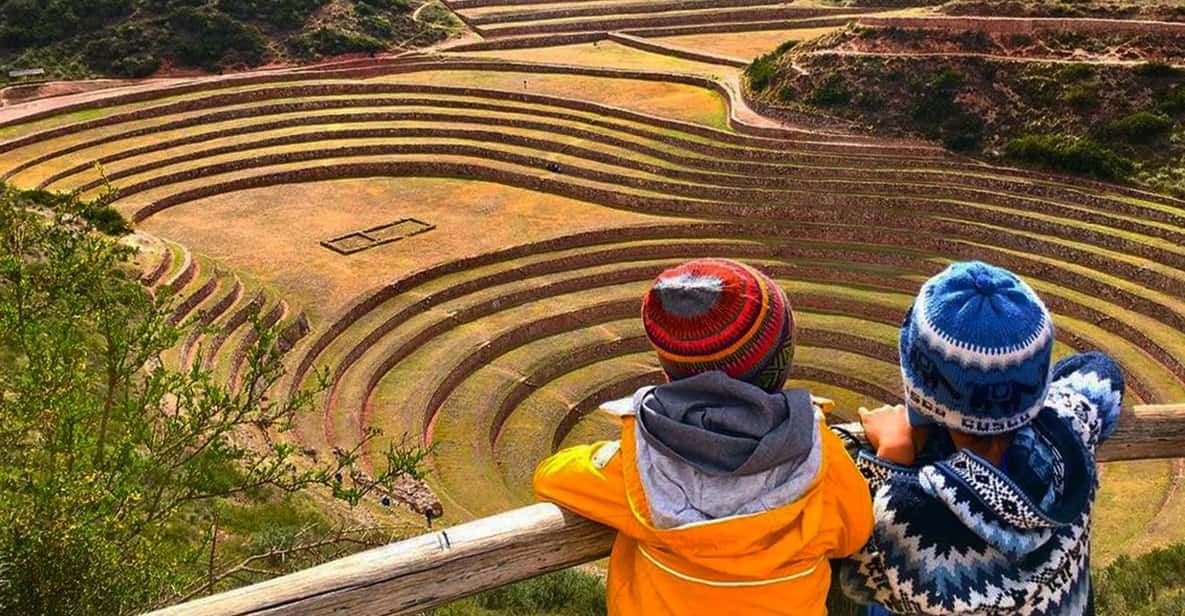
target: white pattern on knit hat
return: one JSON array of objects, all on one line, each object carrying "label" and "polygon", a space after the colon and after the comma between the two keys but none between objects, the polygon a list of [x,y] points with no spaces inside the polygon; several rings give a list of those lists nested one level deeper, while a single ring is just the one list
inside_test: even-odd
[{"label": "white pattern on knit hat", "polygon": [[940,330],[933,325],[929,312],[930,304],[929,299],[933,291],[933,285],[940,280],[935,276],[923,286],[916,308],[919,337],[930,347],[941,352],[946,360],[956,358],[963,367],[978,367],[983,370],[1000,370],[1022,363],[1044,349],[1053,336],[1054,330],[1048,311],[1037,295],[1023,280],[1016,277],[1015,281],[1040,309],[1042,313],[1041,323],[1025,340],[1009,346],[1000,348],[991,348],[974,345],[958,339],[949,333]]},{"label": "white pattern on knit hat", "polygon": [[908,370],[902,365],[902,376],[906,401],[910,409],[935,420],[944,425],[964,432],[981,435],[990,435],[1013,431],[1025,425],[1038,415],[1045,403],[1047,389],[1035,397],[1035,401],[1031,406],[1016,414],[1000,418],[977,417],[963,413],[939,402],[926,394],[924,389],[914,383]]}]

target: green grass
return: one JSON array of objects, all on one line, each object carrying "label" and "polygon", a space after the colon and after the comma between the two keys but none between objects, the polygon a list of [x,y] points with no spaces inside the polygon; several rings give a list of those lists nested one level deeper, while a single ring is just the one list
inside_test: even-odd
[{"label": "green grass", "polygon": [[1121,557],[1094,575],[1095,593],[1099,616],[1170,616],[1185,613],[1185,544],[1178,544],[1173,546],[1157,549],[1135,558]]},{"label": "green grass", "polygon": [[[516,495],[526,494],[495,479],[496,473],[473,473],[474,466],[493,469],[508,462],[524,468],[532,466],[524,452],[515,448],[505,449],[502,444],[520,442],[523,436],[536,445],[551,443],[548,422],[536,423],[526,432],[518,428],[506,429],[496,452],[488,439],[494,418],[491,413],[512,392],[520,374],[529,378],[539,399],[554,403],[558,398],[547,393],[553,390],[555,381],[545,382],[535,375],[549,364],[584,347],[622,337],[639,335],[637,319],[627,319],[600,324],[547,337],[515,349],[499,357],[467,379],[452,394],[440,409],[434,436],[439,445],[434,460],[439,484],[457,499],[465,502],[468,509],[494,512],[527,502],[522,498],[508,498],[508,487]],[[628,355],[603,358],[602,372],[635,365]],[[606,374],[589,375],[590,383],[604,378]],[[515,418],[517,410],[506,419]],[[539,419],[534,412],[530,419]]]},{"label": "green grass", "polygon": [[[482,593],[425,613],[425,616],[601,616],[607,612],[604,583],[600,576],[578,569],[570,569],[549,574]],[[838,589],[838,583],[833,581],[827,603],[828,613],[834,616],[860,616],[864,610],[847,600]]]},{"label": "green grass", "polygon": [[[1092,557],[1100,566],[1109,563],[1127,552],[1128,545],[1140,537],[1146,525],[1151,522],[1158,510],[1162,496],[1168,486],[1169,461],[1165,460],[1142,460],[1106,464],[1099,492],[1096,498],[1092,532]],[[1172,541],[1170,537],[1162,537],[1163,541]],[[1144,498],[1132,498],[1139,494]]]},{"label": "green grass", "polygon": [[599,362],[570,372],[546,384],[522,402],[507,419],[502,436],[495,448],[495,454],[506,490],[524,504],[531,500],[531,476],[537,464],[550,454],[554,429],[568,412],[569,405],[577,403],[604,385],[613,383],[659,368],[654,353],[643,352]]},{"label": "green grass", "polygon": [[526,616],[530,615],[549,616],[600,616],[606,613],[605,589],[602,581],[596,576],[574,570],[564,570],[488,591],[428,612],[432,616]]},{"label": "green grass", "polygon": [[[1093,578],[1096,607],[1100,616],[1174,616],[1185,612],[1185,543],[1161,548],[1135,558],[1122,557],[1105,567],[1095,569]],[[600,577],[582,570],[570,569],[542,576],[482,593],[426,613],[432,616],[498,616],[521,615],[572,616],[600,616],[606,612],[604,584]],[[828,601],[828,612],[835,616],[856,616],[863,613],[862,609],[844,598],[833,580]]]},{"label": "green grass", "polygon": [[595,305],[619,298],[641,297],[646,285],[644,281],[591,289],[562,296],[537,300],[457,326],[419,347],[385,375],[373,396],[374,405],[388,410],[380,417],[371,418],[389,434],[399,434],[405,431],[419,432],[423,427],[423,412],[431,395],[450,369],[485,342],[523,323],[574,310],[578,307]]},{"label": "green grass", "polygon": [[[789,281],[785,284],[792,294],[804,292],[813,289],[814,291],[847,297],[859,301],[867,301],[879,294],[886,298],[893,297],[895,301],[891,302],[904,310],[904,305],[909,298],[896,293],[885,294],[876,290],[862,287],[849,287],[802,282]],[[875,364],[869,364],[867,359],[856,356],[846,357],[841,353],[827,351],[819,356],[829,369],[850,374],[854,371],[866,375],[874,374],[879,371],[869,371],[870,366]],[[455,434],[450,433],[447,424],[443,422],[438,426],[438,436],[446,443],[457,443],[466,442],[475,435],[469,431],[477,428],[476,435],[480,437],[483,433],[479,426],[465,425],[465,419],[459,414],[460,423],[455,424],[462,431]],[[548,426],[554,425],[554,421],[549,421],[532,414],[532,419],[541,421],[540,428],[536,430],[530,430],[519,428],[510,431],[511,434],[527,436],[536,435],[541,431],[545,432]],[[897,377],[895,369],[891,366],[887,366],[882,375],[876,379],[891,390]],[[875,336],[881,342],[892,344],[892,326],[875,326],[879,333]],[[829,322],[831,326],[840,328],[844,331],[843,317],[826,315],[821,322]],[[464,395],[461,399],[446,403],[446,408],[456,404],[459,413],[467,408],[472,409],[472,406],[465,404]],[[818,362],[811,360],[812,351],[805,349],[799,359],[802,365],[811,365]],[[546,449],[539,453],[528,456],[515,455],[509,456],[498,456],[503,459],[509,459],[522,460],[525,456],[534,459],[546,454]],[[574,384],[583,383],[585,387],[589,382],[589,376],[574,375]],[[479,398],[481,389],[479,386],[469,397],[474,404],[481,403]],[[1101,335],[1105,346],[1107,339],[1105,334],[1100,334],[1101,330],[1092,328],[1090,335],[1097,338]],[[446,345],[454,349],[465,348],[466,344],[457,344],[455,341],[461,338],[449,338],[454,341]],[[1126,363],[1125,353],[1119,344],[1111,345]],[[393,376],[394,382],[416,382],[415,378],[405,377],[399,378]],[[461,500],[468,503],[483,502],[482,498],[466,497]],[[475,296],[466,299],[466,301],[474,301],[489,293],[480,293]],[[490,336],[490,330],[482,329],[475,329],[474,332],[483,332],[479,335]],[[439,317],[439,311],[434,315],[425,315],[429,322]],[[1133,526],[1138,529],[1142,523],[1135,520],[1125,526]],[[457,461],[465,460],[465,453],[459,450]],[[526,485],[521,477],[515,480],[520,487]],[[403,368],[412,369],[414,365],[401,366],[396,370],[401,372]],[[537,281],[525,281],[519,286],[525,286]],[[486,500],[485,502],[491,506],[496,501]],[[1148,359],[1136,359],[1135,362],[1146,362]],[[803,313],[803,319],[810,319],[809,315]],[[496,483],[492,488],[496,491],[489,494],[495,494],[497,489]],[[1051,292],[1060,292],[1055,288],[1051,288]],[[448,357],[446,355],[434,355],[434,357]],[[569,394],[565,394],[564,399],[570,399]],[[1145,493],[1150,493],[1155,490],[1144,490]],[[529,470],[530,465],[521,466]],[[507,267],[503,263],[497,267]],[[1080,329],[1086,325],[1080,325],[1076,328]],[[445,475],[452,475],[451,471]],[[453,494],[453,496],[460,496],[460,494]],[[612,270],[611,266],[605,267]],[[400,394],[406,394],[402,390]],[[447,478],[441,476],[442,480]],[[502,508],[500,504],[497,508]]]},{"label": "green grass", "polygon": [[[112,143],[71,153],[54,159],[18,175],[21,184],[31,184],[46,179],[52,174],[77,165],[85,165],[96,158],[142,144],[156,143],[180,136],[191,136],[194,129],[180,129]],[[324,124],[246,133],[240,136],[212,139],[202,143],[203,148],[251,142],[280,136],[321,133],[338,129],[359,128],[357,123],[345,124]],[[488,130],[543,139],[557,143],[559,149],[566,143],[581,143],[583,139],[561,135],[551,131],[515,128],[460,121],[455,127],[468,130]],[[705,155],[689,154],[685,149],[649,138],[597,127],[596,132],[672,154],[709,160]],[[191,154],[195,147],[191,144],[110,163],[105,170],[109,174],[149,162],[161,161],[178,154]],[[678,164],[653,158],[632,150],[598,143],[585,143],[581,146],[616,154],[625,159],[672,168],[682,168]],[[314,117],[343,111],[321,112],[278,115],[204,125],[202,130],[219,130],[246,127],[262,122],[297,117]],[[305,144],[274,148],[267,151],[282,151],[343,146],[352,143],[379,143],[400,141],[396,139],[381,140],[336,140],[331,143],[313,141]],[[524,119],[561,128],[565,126],[581,126],[568,121],[556,121],[526,113],[518,114],[487,112],[482,116],[494,119]],[[63,147],[76,140],[76,136],[22,149],[26,156],[34,156]],[[432,127],[440,124],[421,122],[384,122],[366,122],[365,127],[370,129]],[[220,160],[228,160],[266,153],[262,150],[188,162],[179,168],[205,165]],[[62,185],[72,185],[95,177],[88,166],[84,173],[60,181]],[[398,106],[378,108],[357,108],[350,112],[386,112],[399,110]],[[460,119],[469,115],[464,109],[450,110]],[[141,177],[151,177],[164,173],[167,169],[157,169]],[[503,144],[485,143],[487,147],[505,149],[510,147]],[[519,149],[522,153],[549,156],[537,151]],[[127,185],[137,178],[122,178],[118,181]],[[421,106],[407,110],[424,110]]]},{"label": "green grass", "polygon": [[[158,138],[164,138],[167,134],[161,134],[146,138],[138,138],[128,143],[122,143],[110,144],[97,149],[91,149],[74,154],[66,159],[57,159],[27,174],[21,174],[20,179],[25,182],[33,181],[40,177],[46,177],[48,171],[64,167],[67,159],[72,162],[85,160],[105,152],[113,152],[137,142],[150,142]],[[278,131],[251,135],[240,138],[219,139],[217,143],[235,143],[247,139],[256,139],[279,134],[289,134],[289,131]],[[662,165],[669,168],[677,168],[679,166],[648,159],[644,156],[623,150],[619,153],[631,159]],[[143,159],[130,159],[111,165],[113,171],[143,162]],[[649,141],[648,145],[666,151],[684,153],[677,147]],[[223,124],[228,127],[248,125],[255,120],[243,120]],[[303,129],[303,133],[332,128],[332,124],[315,127],[307,127]],[[157,159],[166,156],[169,152],[158,152],[151,155],[150,160]],[[78,137],[76,136],[69,138],[58,140],[63,146]],[[45,148],[40,146],[35,148],[30,148],[26,150],[30,155]],[[190,163],[180,168],[185,168],[211,162],[213,160],[208,160],[201,163]],[[703,142],[706,138],[681,135],[683,137]],[[647,142],[634,137],[625,136],[624,138],[638,142]],[[541,136],[547,136],[541,133],[531,133],[527,131],[512,131]],[[100,134],[118,129],[111,128],[95,132]],[[376,128],[387,124],[385,123],[375,123]],[[162,171],[155,171],[146,177],[158,174]],[[298,130],[290,129],[291,133],[302,132]],[[125,178],[128,183],[136,178]],[[735,149],[730,146],[726,146],[725,149]],[[227,160],[234,159],[231,155]],[[415,123],[408,123],[409,127]],[[717,110],[722,114],[723,110]],[[279,152],[287,149],[280,149]],[[279,118],[284,116],[274,116]]]}]

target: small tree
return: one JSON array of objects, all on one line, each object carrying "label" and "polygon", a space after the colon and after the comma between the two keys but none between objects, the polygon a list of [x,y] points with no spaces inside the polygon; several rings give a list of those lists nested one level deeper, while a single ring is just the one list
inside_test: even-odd
[{"label": "small tree", "polygon": [[290,492],[321,484],[351,503],[404,473],[418,474],[423,451],[397,446],[387,450],[388,469],[368,484],[343,486],[334,477],[359,474],[353,467],[358,449],[340,452],[332,466],[317,469],[296,464],[295,448],[279,439],[246,439],[247,434],[284,435],[296,415],[312,404],[317,388],[280,401],[268,395],[284,373],[275,330],[257,325],[259,338],[249,351],[241,387],[232,390],[199,367],[182,372],[169,369],[160,358],[194,325],[169,323],[175,302],[166,293],[154,297],[141,286],[128,262],[132,250],[93,229],[86,215],[96,208],[72,196],[54,201],[50,210],[25,193],[0,185],[0,612],[30,614],[124,614],[178,595],[194,581],[184,573],[196,554],[175,536],[202,537],[208,528],[187,529],[182,514],[202,502],[233,497],[265,487]]}]

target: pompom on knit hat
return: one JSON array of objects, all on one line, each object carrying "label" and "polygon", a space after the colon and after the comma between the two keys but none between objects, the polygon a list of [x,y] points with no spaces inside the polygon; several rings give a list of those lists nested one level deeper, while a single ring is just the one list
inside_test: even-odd
[{"label": "pompom on knit hat", "polygon": [[661,273],[642,300],[642,318],[646,333],[668,378],[676,380],[711,371],[721,371],[734,378],[752,383],[771,393],[783,388],[793,359],[795,323],[791,306],[785,294],[772,279],[748,265],[725,259],[697,259]]},{"label": "pompom on knit hat", "polygon": [[906,318],[900,333],[900,358],[910,423],[916,425],[937,423],[959,431],[982,435],[1000,434],[1016,430],[1031,421],[1043,407],[1049,377],[1054,335],[1052,319],[1043,303],[1026,283],[1009,271],[980,262],[955,263],[924,284]]}]

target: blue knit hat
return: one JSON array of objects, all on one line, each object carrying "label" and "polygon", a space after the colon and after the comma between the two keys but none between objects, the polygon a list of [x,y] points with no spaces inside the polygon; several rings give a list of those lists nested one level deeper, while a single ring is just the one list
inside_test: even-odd
[{"label": "blue knit hat", "polygon": [[955,263],[925,283],[905,319],[900,336],[900,359],[911,425],[938,423],[959,431],[983,435],[1004,433],[1020,428],[1036,416],[1043,406],[1049,375],[1054,333],[1050,313],[1030,287],[1010,271],[979,262]]}]

